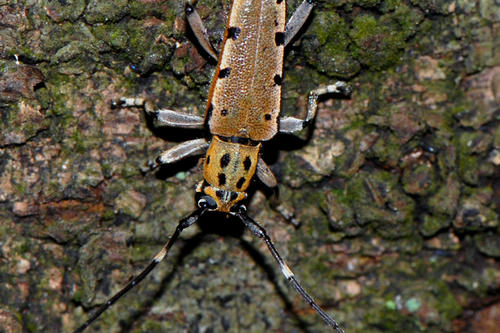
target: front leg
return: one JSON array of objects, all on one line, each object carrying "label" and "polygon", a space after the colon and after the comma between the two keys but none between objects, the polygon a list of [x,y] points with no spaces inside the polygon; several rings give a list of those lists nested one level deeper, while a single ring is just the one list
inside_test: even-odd
[{"label": "front leg", "polygon": [[338,81],[334,84],[312,90],[309,94],[306,119],[301,119],[293,117],[283,117],[279,119],[279,129],[280,133],[290,134],[301,131],[310,124],[316,115],[317,110],[318,100],[321,95],[332,93],[340,93],[344,95],[349,95],[351,92],[351,88],[346,82]]},{"label": "front leg", "polygon": [[287,46],[296,34],[297,34],[304,24],[309,16],[313,8],[313,0],[304,0],[295,11],[292,16],[287,23],[285,29],[285,34],[284,43],[285,47]]},{"label": "front leg", "polygon": [[193,33],[200,45],[203,49],[213,60],[217,61],[218,57],[216,53],[213,49],[208,38],[207,31],[200,17],[195,8],[188,4],[187,3],[185,11],[187,20],[190,27]]},{"label": "front leg", "polygon": [[[155,109],[152,102],[140,97],[133,97],[129,98],[121,97],[118,103],[114,102],[114,106],[127,107],[143,107],[146,113],[153,116],[156,119],[159,126],[164,126],[191,129],[204,129],[205,125],[204,118],[199,116],[185,114],[177,111],[162,109]],[[145,172],[155,169],[160,165],[171,164],[190,156],[203,155],[208,148],[209,142],[203,138],[188,141],[181,143],[163,152],[154,160],[147,161],[147,169],[142,170]]]}]

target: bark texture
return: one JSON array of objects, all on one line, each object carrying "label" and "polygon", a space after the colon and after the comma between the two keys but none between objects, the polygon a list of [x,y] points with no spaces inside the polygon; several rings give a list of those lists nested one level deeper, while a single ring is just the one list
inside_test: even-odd
[{"label": "bark texture", "polygon": [[[493,0],[405,0],[320,0],[310,21],[285,54],[282,115],[304,114],[307,91],[343,78],[353,86],[352,97],[327,96],[321,105],[313,128],[300,139],[277,137],[266,144],[264,157],[279,179],[282,208],[294,214],[301,225],[297,230],[272,209],[258,184],[249,204],[249,214],[262,223],[306,289],[350,332],[495,332],[499,327],[500,295],[500,4]],[[156,128],[140,109],[112,109],[111,102],[119,97],[137,95],[150,98],[159,106],[202,116],[214,66],[196,46],[185,24],[182,0],[64,0],[16,1],[0,0],[0,330],[4,332],[69,332],[86,319],[92,309],[103,302],[143,268],[168,239],[179,219],[194,209],[193,191],[202,174],[196,158],[153,172],[142,172],[147,162],[168,146],[204,135],[200,132]],[[326,332],[322,321],[283,280],[266,247],[235,221],[221,216],[213,216],[186,231],[169,257],[151,276],[101,317],[88,332]],[[208,29],[215,49],[219,48],[230,4],[229,0],[199,0],[196,6]],[[288,1],[288,18],[301,1]]]}]

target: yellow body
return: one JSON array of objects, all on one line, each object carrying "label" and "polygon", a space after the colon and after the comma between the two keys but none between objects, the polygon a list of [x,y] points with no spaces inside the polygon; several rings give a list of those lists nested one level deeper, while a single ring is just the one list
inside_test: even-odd
[{"label": "yellow body", "polygon": [[247,138],[256,141],[265,141],[271,139],[278,132],[278,120],[281,104],[281,84],[284,48],[283,42],[284,36],[286,8],[285,1],[267,0],[241,0],[233,2],[220,57],[218,66],[212,82],[207,105],[207,118],[210,131],[213,135]]},{"label": "yellow body", "polygon": [[217,204],[217,210],[224,212],[230,212],[231,207],[236,203],[246,198],[246,191],[255,173],[258,161],[261,144],[253,146],[230,142],[226,142],[214,135],[206,155],[204,163],[204,171],[203,176],[208,185],[199,190],[213,198]]},{"label": "yellow body", "polygon": [[206,121],[213,137],[205,159],[204,168],[204,182],[198,187],[197,192],[203,194],[207,203],[207,196],[213,199],[210,209],[224,212],[228,212],[237,207],[237,203],[246,198],[246,191],[255,173],[259,157],[260,141],[266,141],[275,136],[278,131],[278,120],[281,104],[281,84],[284,48],[284,35],[286,8],[285,1],[267,0],[239,0],[233,2],[218,64],[210,89],[207,106]]}]

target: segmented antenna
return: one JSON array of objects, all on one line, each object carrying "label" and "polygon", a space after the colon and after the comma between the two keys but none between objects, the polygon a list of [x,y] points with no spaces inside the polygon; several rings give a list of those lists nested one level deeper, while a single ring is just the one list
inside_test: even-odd
[{"label": "segmented antenna", "polygon": [[153,259],[149,265],[137,276],[131,280],[128,284],[103,304],[98,309],[87,321],[74,331],[74,333],[78,333],[82,332],[104,312],[112,305],[146,277],[156,266],[159,263],[167,256],[169,250],[184,229],[197,222],[200,217],[206,212],[207,208],[199,208],[188,216],[180,220],[175,231],[169,240]]}]

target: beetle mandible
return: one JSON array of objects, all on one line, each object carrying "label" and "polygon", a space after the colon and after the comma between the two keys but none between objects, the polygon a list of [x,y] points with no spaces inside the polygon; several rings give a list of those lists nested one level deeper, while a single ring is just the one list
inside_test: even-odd
[{"label": "beetle mandible", "polygon": [[186,4],[186,18],[195,36],[206,53],[219,61],[209,91],[205,118],[152,107],[152,103],[142,98],[123,98],[119,100],[122,107],[141,106],[162,125],[171,127],[208,129],[209,137],[187,141],[163,152],[156,160],[156,164],[163,165],[175,162],[186,157],[205,154],[203,169],[203,180],[197,185],[196,194],[197,209],[179,222],[171,238],[143,271],[103,305],[83,324],[75,332],[81,332],[114,303],[150,273],[156,265],[166,257],[169,250],[184,229],[194,224],[208,211],[222,212],[236,217],[256,236],[262,239],[279,265],[282,273],[297,291],[333,330],[338,333],[343,332],[338,323],[323,310],[304,289],[276,249],[264,228],[248,216],[244,203],[248,196],[246,191],[255,175],[262,183],[271,188],[277,187],[277,182],[272,172],[260,156],[262,142],[268,141],[278,133],[293,133],[303,130],[315,117],[319,95],[330,93],[350,93],[349,88],[343,81],[311,91],[308,98],[306,119],[291,117],[279,117],[281,105],[281,90],[284,49],[297,33],[307,19],[313,7],[313,0],[304,0],[285,25],[286,7],[284,0],[233,0],[219,58],[212,48],[199,15],[191,5]]}]

